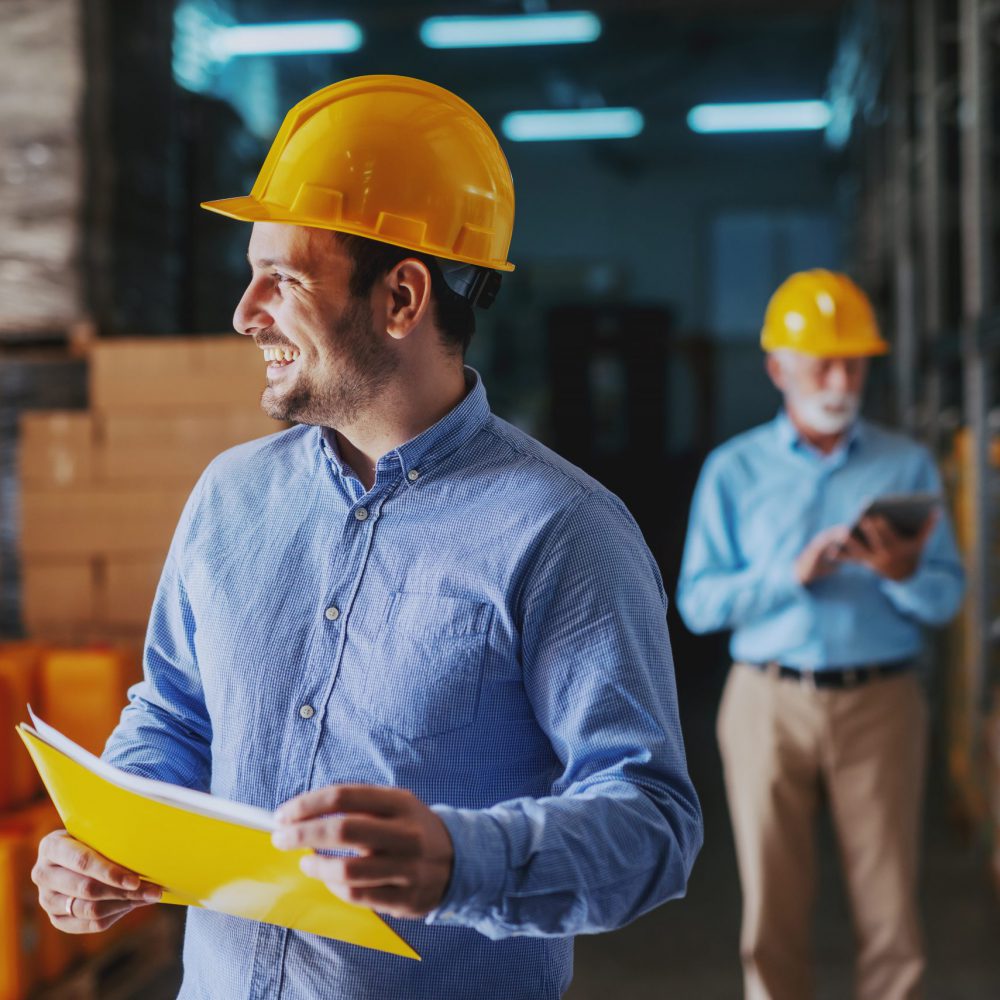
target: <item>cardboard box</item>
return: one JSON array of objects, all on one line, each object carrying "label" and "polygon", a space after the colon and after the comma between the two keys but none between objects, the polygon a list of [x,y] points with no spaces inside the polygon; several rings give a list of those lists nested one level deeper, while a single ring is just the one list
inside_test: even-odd
[{"label": "cardboard box", "polygon": [[170,483],[190,489],[213,458],[235,445],[284,430],[287,424],[272,420],[259,410],[252,412],[220,410],[216,413],[193,415],[108,414],[101,422],[102,440],[97,453],[97,476],[107,484]]},{"label": "cardboard box", "polygon": [[93,646],[120,648],[142,647],[146,634],[146,625],[116,626],[97,621],[87,624],[46,623],[33,630],[31,638],[47,643],[50,647],[67,648],[88,648]]},{"label": "cardboard box", "polygon": [[163,558],[141,559],[137,560],[113,558],[107,560],[103,567],[103,590],[100,617],[102,622],[115,627],[126,627],[145,628],[148,623],[153,600],[164,562]]},{"label": "cardboard box", "polygon": [[0,645],[0,759],[6,763],[0,769],[0,810],[5,811],[23,804],[39,793],[42,786],[38,774],[14,728],[19,723],[28,719],[26,705],[39,705],[39,670],[44,648],[39,644],[13,643]]},{"label": "cardboard box", "polygon": [[190,492],[209,463],[223,448],[212,450],[204,448],[193,450],[173,447],[161,449],[151,448],[125,448],[103,449],[97,455],[98,475],[102,484],[121,486],[160,484]]},{"label": "cardboard box", "polygon": [[40,674],[41,700],[40,716],[75,742],[97,755],[101,753],[127,702],[127,688],[141,678],[139,664],[134,654],[122,649],[82,649],[51,650],[43,655]]},{"label": "cardboard box", "polygon": [[186,489],[118,489],[105,488],[75,491],[44,491],[25,489],[22,495],[21,554],[26,566],[36,557],[49,556],[62,558],[145,553],[165,555],[188,494]]},{"label": "cardboard box", "polygon": [[261,394],[266,384],[266,371],[262,353],[252,339],[235,334],[207,337],[127,338],[96,341],[90,355],[90,400],[92,409],[99,412],[132,411],[152,411],[187,412],[195,410],[237,409],[249,415],[258,409]]},{"label": "cardboard box", "polygon": [[21,414],[18,453],[19,480],[25,485],[58,489],[89,486],[93,482],[94,448],[94,427],[90,414],[82,411],[31,411]]},{"label": "cardboard box", "polygon": [[22,567],[22,620],[29,634],[38,635],[50,626],[72,626],[93,624],[97,620],[99,603],[94,561],[87,558],[56,560],[45,558],[26,560]]},{"label": "cardboard box", "polygon": [[289,424],[269,418],[260,408],[256,407],[249,411],[244,408],[193,413],[108,413],[99,420],[99,432],[103,445],[114,447],[163,447],[180,446],[193,448],[202,447],[207,440],[222,451],[233,445],[285,429]]}]

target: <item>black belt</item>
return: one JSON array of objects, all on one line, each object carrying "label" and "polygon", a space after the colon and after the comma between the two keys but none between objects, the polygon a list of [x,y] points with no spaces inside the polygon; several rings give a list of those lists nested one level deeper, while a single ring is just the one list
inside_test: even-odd
[{"label": "black belt", "polygon": [[814,670],[801,669],[781,664],[775,661],[764,663],[751,663],[747,665],[766,673],[773,673],[784,679],[792,679],[809,684],[818,688],[852,688],[871,681],[891,676],[913,669],[916,663],[911,659],[879,663],[864,664],[849,668]]}]

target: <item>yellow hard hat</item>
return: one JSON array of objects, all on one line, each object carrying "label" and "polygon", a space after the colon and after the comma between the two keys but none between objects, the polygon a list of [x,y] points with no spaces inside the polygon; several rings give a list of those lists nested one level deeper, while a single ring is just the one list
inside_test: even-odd
[{"label": "yellow hard hat", "polygon": [[286,223],[350,233],[441,258],[501,271],[514,270],[507,257],[512,234],[514,207],[513,182],[506,159],[493,132],[473,108],[450,91],[418,79],[390,75],[372,75],[348,79],[323,88],[295,105],[286,115],[249,196],[203,202],[201,207],[238,220]]},{"label": "yellow hard hat", "polygon": [[819,357],[852,357],[882,355],[889,351],[889,344],[881,337],[871,304],[864,292],[846,275],[820,269],[795,273],[779,286],[768,303],[761,338],[761,347],[768,352],[784,349]]}]

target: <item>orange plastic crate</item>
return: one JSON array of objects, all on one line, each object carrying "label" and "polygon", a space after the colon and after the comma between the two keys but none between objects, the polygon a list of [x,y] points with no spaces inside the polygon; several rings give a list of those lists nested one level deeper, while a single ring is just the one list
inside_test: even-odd
[{"label": "orange plastic crate", "polygon": [[14,730],[17,724],[28,719],[26,707],[29,702],[38,709],[38,673],[44,647],[34,643],[1,643],[0,648],[0,763],[0,811],[6,811],[28,801],[39,793],[42,786],[36,770]]},{"label": "orange plastic crate", "polygon": [[0,822],[0,999],[5,1000],[21,1000],[26,997],[39,980],[38,955],[39,923],[44,917],[39,908],[30,875],[35,856],[31,843],[31,832],[29,828],[11,821]]},{"label": "orange plastic crate", "polygon": [[31,975],[37,982],[46,983],[59,978],[80,956],[82,952],[78,937],[63,933],[54,927],[38,903],[37,888],[30,880],[30,871],[37,857],[38,845],[42,838],[51,831],[62,828],[62,822],[53,805],[46,799],[18,809],[7,816],[2,824],[4,828],[22,831],[27,856],[26,881],[24,888],[34,919],[31,924],[37,930]]},{"label": "orange plastic crate", "polygon": [[100,755],[126,704],[127,688],[139,678],[138,658],[134,652],[120,650],[91,648],[87,649],[55,649],[44,654],[40,672],[41,714],[45,721],[91,752]]}]

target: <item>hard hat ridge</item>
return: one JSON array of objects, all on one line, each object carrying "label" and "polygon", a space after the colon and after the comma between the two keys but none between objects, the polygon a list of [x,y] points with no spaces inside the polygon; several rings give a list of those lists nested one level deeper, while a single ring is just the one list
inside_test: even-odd
[{"label": "hard hat ridge", "polygon": [[765,351],[788,350],[819,357],[852,357],[880,355],[889,352],[889,345],[881,336],[872,306],[864,292],[846,275],[823,269],[814,269],[793,274],[774,292],[767,306],[761,337],[761,346]]},{"label": "hard hat ridge", "polygon": [[393,75],[362,76],[330,84],[299,102],[285,116],[249,196],[203,202],[201,207],[235,219],[293,224],[350,233],[447,260],[497,271],[514,270],[507,258],[513,228],[514,192],[509,168],[496,137],[474,109],[450,91],[424,81]]}]

